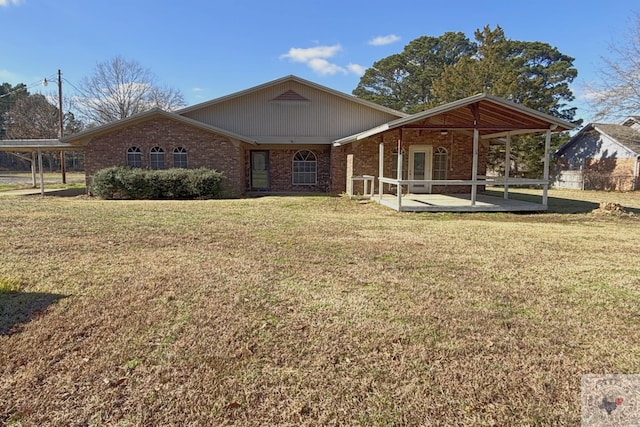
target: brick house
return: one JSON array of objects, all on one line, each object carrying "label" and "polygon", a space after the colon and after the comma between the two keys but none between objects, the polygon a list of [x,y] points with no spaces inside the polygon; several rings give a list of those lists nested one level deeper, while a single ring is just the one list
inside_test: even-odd
[{"label": "brick house", "polygon": [[[490,143],[504,144],[508,152],[510,136],[529,133],[547,133],[571,129],[571,124],[499,98],[481,94],[413,115],[408,115],[331,89],[294,76],[288,76],[252,88],[173,112],[155,109],[65,138],[61,142],[84,150],[87,183],[98,169],[118,165],[148,168],[205,167],[224,172],[226,189],[238,196],[259,193],[320,193],[361,192],[356,187],[364,180],[372,190],[376,185],[380,202],[384,196],[392,197],[389,206],[401,210],[437,210],[422,202],[414,208],[402,207],[401,194],[470,194],[470,205],[476,206],[478,192],[484,190],[487,152]],[[516,184],[513,178],[504,185],[506,196],[510,182]]]},{"label": "brick house", "polygon": [[640,189],[640,117],[633,115],[619,124],[589,123],[584,127],[554,153],[557,163],[557,178],[554,186],[565,188],[609,190],[627,191]]}]

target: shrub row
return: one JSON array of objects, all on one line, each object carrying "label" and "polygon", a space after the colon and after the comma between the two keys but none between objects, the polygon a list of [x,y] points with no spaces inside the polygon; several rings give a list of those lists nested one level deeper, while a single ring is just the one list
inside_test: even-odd
[{"label": "shrub row", "polygon": [[99,171],[94,174],[90,188],[91,194],[104,199],[206,199],[222,197],[222,173],[207,168],[193,169],[179,169],[153,170],[125,167],[110,167]]}]

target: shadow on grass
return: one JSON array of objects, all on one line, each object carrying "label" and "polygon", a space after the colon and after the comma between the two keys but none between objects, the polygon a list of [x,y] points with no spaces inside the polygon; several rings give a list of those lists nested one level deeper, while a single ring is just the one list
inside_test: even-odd
[{"label": "shadow on grass", "polygon": [[57,294],[43,293],[5,292],[0,291],[0,335],[9,335],[18,331],[19,326],[28,322],[33,319],[43,315],[50,305],[54,304],[66,296]]},{"label": "shadow on grass", "polygon": [[[600,207],[599,203],[589,201],[555,197],[548,196],[548,213],[574,214],[579,213],[588,213]],[[535,203],[541,203],[541,196],[539,195],[511,192],[510,192],[508,197],[512,199]],[[625,212],[632,213],[640,216],[640,209],[622,206]],[[502,197],[503,191],[487,190],[485,194],[497,197]]]}]

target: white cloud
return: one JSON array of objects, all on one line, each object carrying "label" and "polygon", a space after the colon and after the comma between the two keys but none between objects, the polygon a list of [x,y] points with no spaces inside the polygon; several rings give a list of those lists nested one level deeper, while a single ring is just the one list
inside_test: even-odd
[{"label": "white cloud", "polygon": [[333,75],[339,73],[347,74],[344,68],[330,62],[325,59],[321,58],[312,58],[306,63],[312,70],[321,75]]},{"label": "white cloud", "polygon": [[370,40],[369,40],[368,44],[374,46],[382,46],[394,43],[400,40],[400,37],[396,35],[392,34],[384,36],[378,36]]},{"label": "white cloud", "polygon": [[0,0],[0,7],[5,7],[13,5],[18,5],[23,2],[21,1],[23,0]]},{"label": "white cloud", "polygon": [[360,76],[364,75],[366,69],[367,68],[361,65],[351,63],[347,65],[347,69],[352,73],[357,75]]},{"label": "white cloud", "polygon": [[317,74],[322,75],[346,74],[350,73],[362,75],[363,68],[354,64],[349,64],[346,68],[335,63],[329,61],[329,59],[334,57],[343,49],[339,43],[331,46],[318,46],[307,48],[291,48],[287,53],[280,56],[281,59],[288,59],[293,62],[306,64],[310,68]]},{"label": "white cloud", "polygon": [[288,53],[280,56],[280,58],[284,58],[289,59],[295,62],[307,63],[313,59],[324,58],[324,59],[334,57],[342,48],[340,44],[330,46],[319,46],[308,48],[291,48]]}]

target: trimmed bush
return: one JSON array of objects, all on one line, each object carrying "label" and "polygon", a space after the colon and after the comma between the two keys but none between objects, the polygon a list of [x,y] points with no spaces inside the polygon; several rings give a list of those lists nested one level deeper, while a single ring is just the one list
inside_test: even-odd
[{"label": "trimmed bush", "polygon": [[137,168],[121,167],[111,167],[99,171],[94,174],[91,185],[91,194],[104,199],[206,199],[222,197],[222,173],[207,168],[190,169],[145,170]]}]

